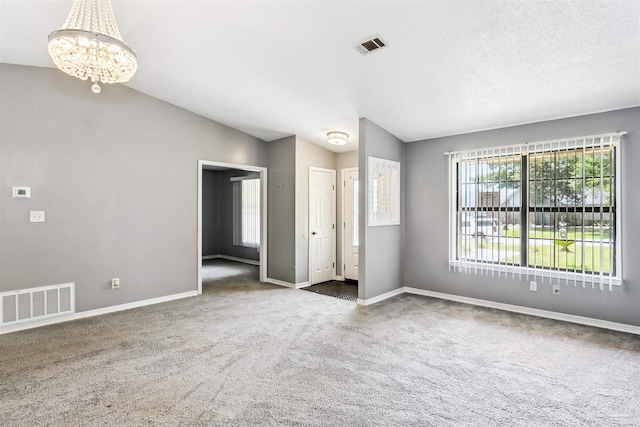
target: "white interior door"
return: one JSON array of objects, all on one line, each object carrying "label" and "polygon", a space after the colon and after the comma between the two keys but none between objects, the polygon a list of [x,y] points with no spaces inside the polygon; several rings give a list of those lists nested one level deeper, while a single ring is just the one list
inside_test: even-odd
[{"label": "white interior door", "polygon": [[344,225],[343,272],[345,279],[358,280],[359,228],[358,217],[359,213],[358,204],[359,185],[358,176],[358,168],[343,170],[344,188],[343,196]]},{"label": "white interior door", "polygon": [[335,180],[336,174],[334,170],[310,168],[309,191],[309,228],[310,248],[309,252],[310,266],[310,284],[315,284],[335,279]]}]

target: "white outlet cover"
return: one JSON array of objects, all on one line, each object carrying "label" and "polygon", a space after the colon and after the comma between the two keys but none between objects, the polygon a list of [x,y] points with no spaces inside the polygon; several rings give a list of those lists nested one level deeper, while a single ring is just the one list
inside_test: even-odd
[{"label": "white outlet cover", "polygon": [[30,222],[45,222],[45,211],[30,211]]}]

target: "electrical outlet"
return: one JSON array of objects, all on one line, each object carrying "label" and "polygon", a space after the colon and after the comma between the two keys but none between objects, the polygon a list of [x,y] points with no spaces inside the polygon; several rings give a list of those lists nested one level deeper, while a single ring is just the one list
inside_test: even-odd
[{"label": "electrical outlet", "polygon": [[119,278],[114,278],[113,280],[112,278],[111,285],[112,289],[119,289],[120,285],[120,283]]},{"label": "electrical outlet", "polygon": [[537,291],[537,282],[535,281],[530,281],[530,291],[534,291],[533,292]]},{"label": "electrical outlet", "polygon": [[552,293],[555,295],[559,295],[560,293],[560,285],[558,284],[554,284],[552,289]]},{"label": "electrical outlet", "polygon": [[43,211],[30,211],[30,222],[45,222],[45,212]]}]

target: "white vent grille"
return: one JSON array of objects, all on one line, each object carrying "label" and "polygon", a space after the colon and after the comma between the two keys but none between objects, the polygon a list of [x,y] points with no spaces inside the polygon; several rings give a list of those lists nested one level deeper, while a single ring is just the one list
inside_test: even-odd
[{"label": "white vent grille", "polygon": [[379,35],[374,35],[366,39],[353,45],[360,54],[365,55],[381,50],[389,46]]},{"label": "white vent grille", "polygon": [[0,293],[0,326],[19,324],[56,317],[70,315],[75,313],[75,283],[67,283],[63,284],[4,292]]}]

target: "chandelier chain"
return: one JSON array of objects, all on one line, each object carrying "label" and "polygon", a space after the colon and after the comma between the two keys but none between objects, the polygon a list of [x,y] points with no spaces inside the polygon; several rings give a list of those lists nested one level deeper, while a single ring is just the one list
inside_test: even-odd
[{"label": "chandelier chain", "polygon": [[106,0],[74,0],[71,12],[64,24],[63,28],[70,29],[77,29],[106,35],[122,41],[122,37],[114,17],[112,6],[110,1]]}]

